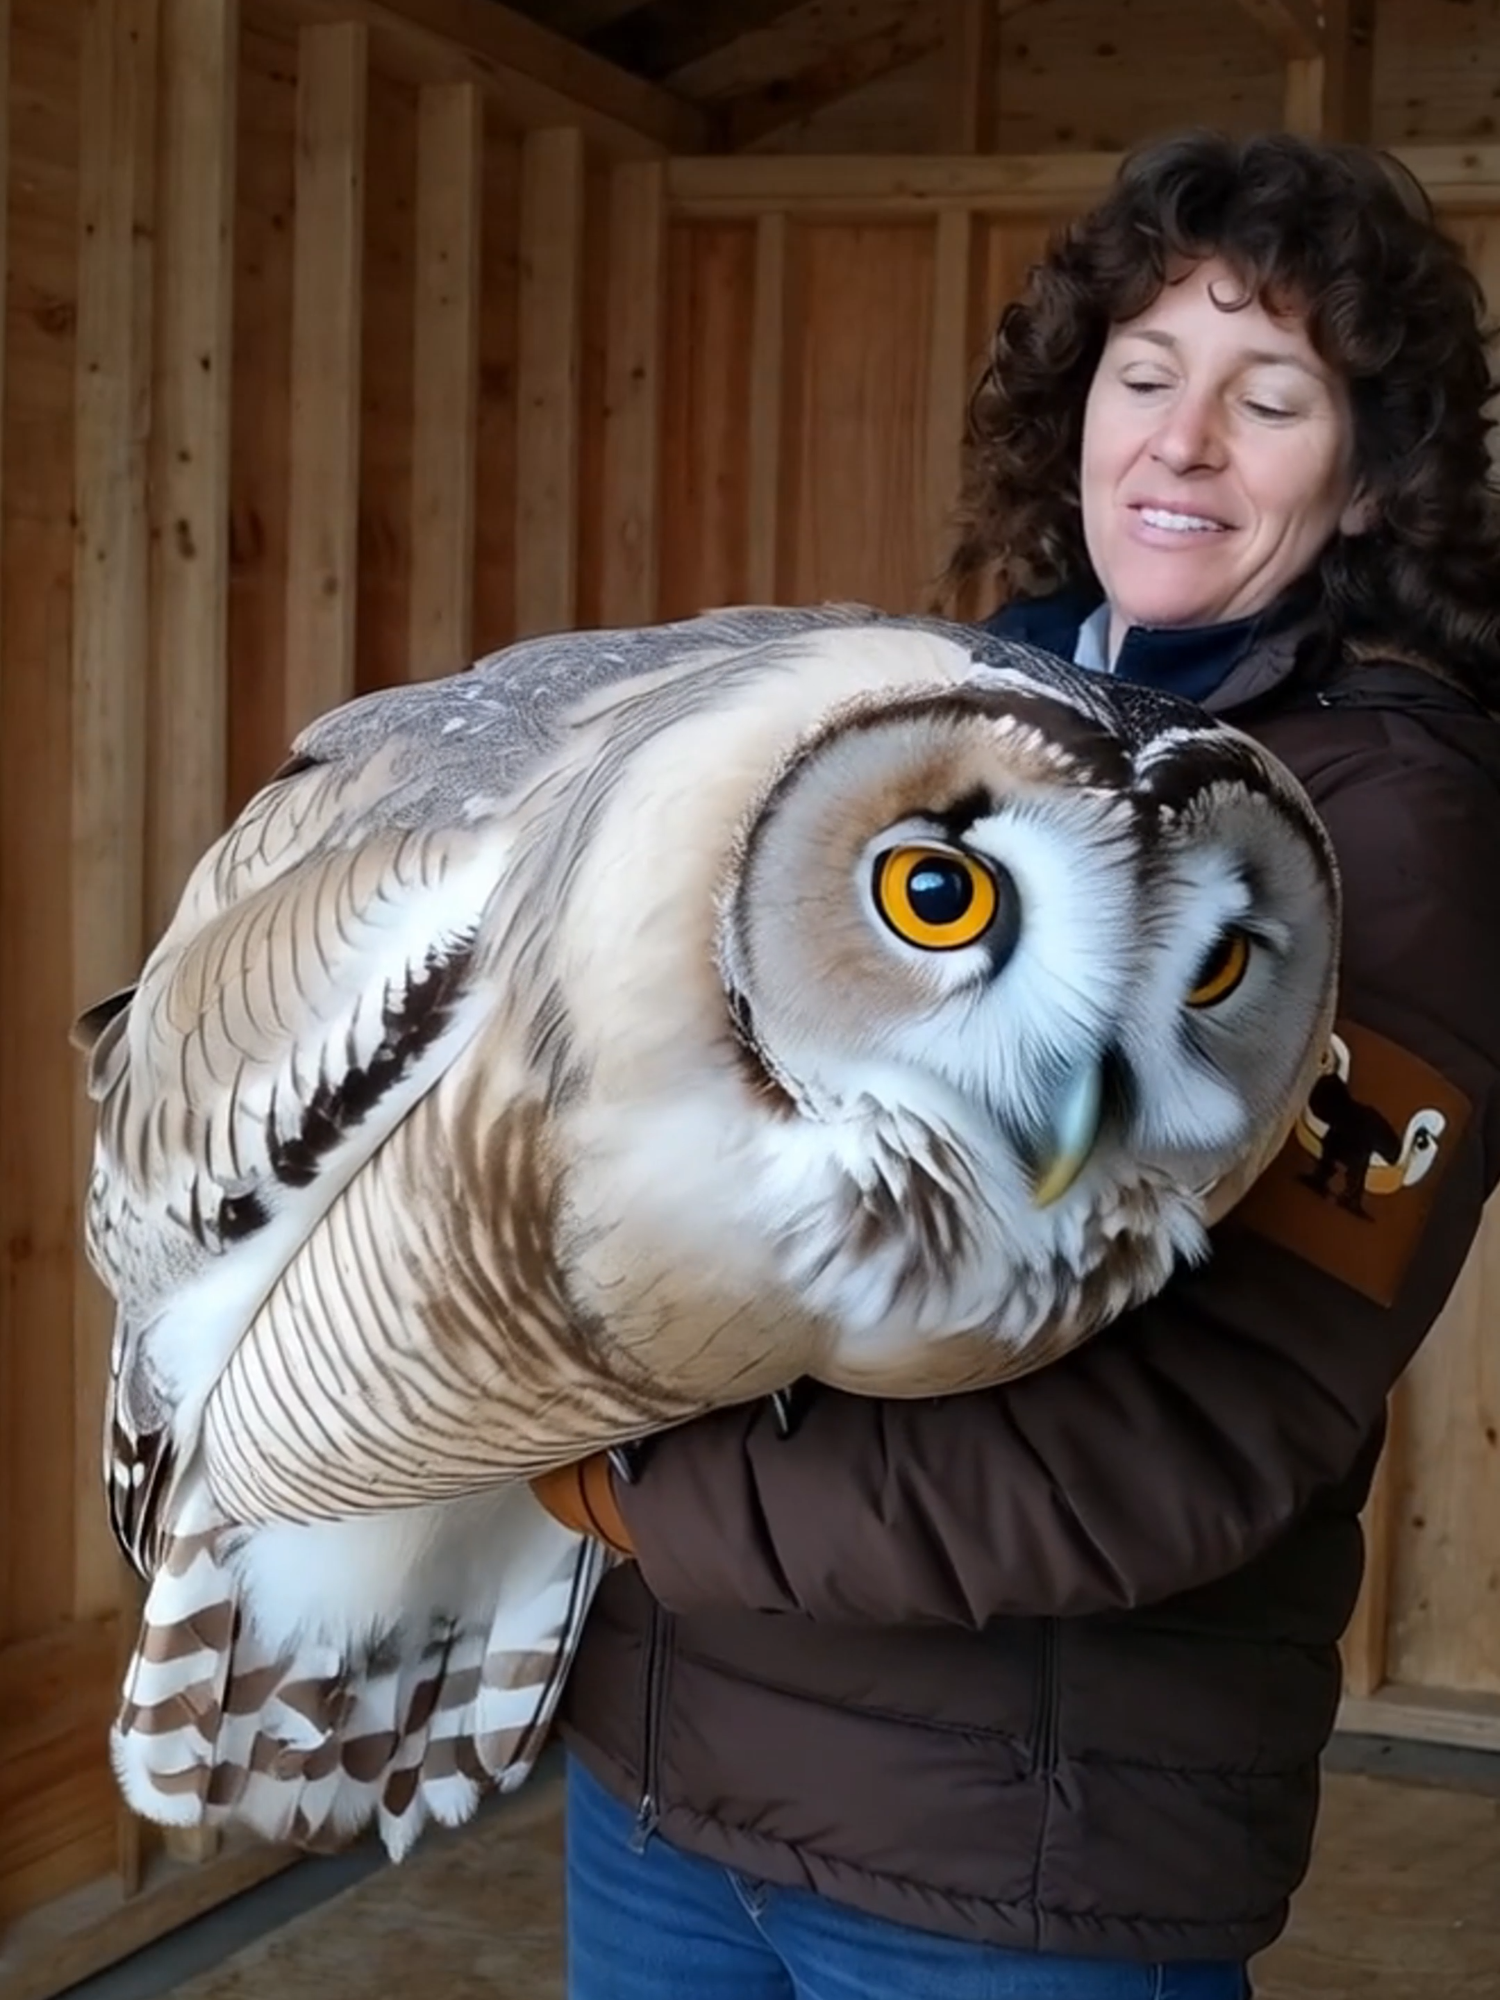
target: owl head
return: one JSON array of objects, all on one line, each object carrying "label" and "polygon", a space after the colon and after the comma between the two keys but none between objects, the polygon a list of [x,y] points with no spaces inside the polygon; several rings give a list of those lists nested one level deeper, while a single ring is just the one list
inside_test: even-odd
[{"label": "owl head", "polygon": [[894,1132],[938,1134],[981,1184],[982,1198],[1046,1256],[1131,1200],[1213,1221],[1281,1145],[1328,1036],[1336,974],[1339,886],[1328,838],[1294,780],[1248,738],[1194,708],[992,643],[962,682],[857,700],[829,716],[786,757],[744,821],[720,901],[720,966],[746,1052],[791,1115],[832,1123],[884,1117]]}]

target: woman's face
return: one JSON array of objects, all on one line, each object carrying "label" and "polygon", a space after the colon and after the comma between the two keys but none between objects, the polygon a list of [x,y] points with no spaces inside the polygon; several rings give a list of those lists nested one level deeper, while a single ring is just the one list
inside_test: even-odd
[{"label": "woman's face", "polygon": [[1196,626],[1255,614],[1311,567],[1335,532],[1358,532],[1364,523],[1353,480],[1353,428],[1346,387],[1316,355],[1300,317],[1272,316],[1256,301],[1239,306],[1244,287],[1226,263],[1206,258],[1165,288],[1141,316],[1113,328],[1092,381],[1084,419],[1081,465],[1083,527],[1090,557],[1111,606],[1110,659],[1130,625]]}]

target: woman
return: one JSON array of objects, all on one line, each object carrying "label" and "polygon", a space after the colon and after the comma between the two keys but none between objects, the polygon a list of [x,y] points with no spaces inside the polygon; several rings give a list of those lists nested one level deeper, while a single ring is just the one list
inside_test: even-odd
[{"label": "woman", "polygon": [[1097,668],[1180,690],[1262,736],[1308,786],[1339,850],[1347,901],[1341,1035],[1353,1066],[1338,1088],[1390,1115],[1428,1101],[1446,1120],[1437,1163],[1419,1184],[1384,1197],[1326,1098],[1323,1149],[1218,1231],[1213,1261],[1061,1363],[1006,1388],[917,1405],[818,1392],[788,1441],[760,1407],[723,1412],[656,1441],[628,1487],[592,1460],[577,1478],[605,1535],[635,1555],[603,1587],[566,1697],[571,1991],[577,2000],[1069,1996],[1226,2000],[1249,1992],[1247,1961],[1279,1933],[1308,1859],[1322,1752],[1340,1695],[1339,1640],[1361,1582],[1360,1512],[1381,1443],[1385,1397],[1443,1306],[1500,1171],[1500,724],[1500,547],[1485,444],[1488,380],[1478,287],[1400,171],[1371,154],[1278,138],[1186,137],[1134,156],[1101,206],[1062,236],[1003,317],[972,410],[956,581],[992,571],[1010,601],[990,625]]}]

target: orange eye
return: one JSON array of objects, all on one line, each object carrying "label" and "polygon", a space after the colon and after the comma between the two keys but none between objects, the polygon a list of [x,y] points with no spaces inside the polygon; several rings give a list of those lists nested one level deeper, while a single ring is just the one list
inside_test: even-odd
[{"label": "orange eye", "polygon": [[1198,968],[1195,985],[1186,998],[1190,1007],[1201,1009],[1215,1006],[1231,995],[1242,982],[1250,962],[1250,942],[1242,931],[1231,929],[1225,931],[1210,949]]},{"label": "orange eye", "polygon": [[877,860],[873,888],[876,905],[886,923],[904,942],[932,951],[958,949],[975,943],[989,928],[999,908],[999,891],[994,875],[966,854],[948,849],[914,846],[895,848]]}]

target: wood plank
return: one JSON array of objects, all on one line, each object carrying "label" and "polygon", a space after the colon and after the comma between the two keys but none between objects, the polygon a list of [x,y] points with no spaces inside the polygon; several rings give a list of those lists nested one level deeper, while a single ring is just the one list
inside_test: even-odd
[{"label": "wood plank", "polygon": [[292,431],[291,412],[297,149],[298,34],[266,26],[253,9],[239,41],[236,87],[237,134],[233,232],[233,303],[230,470],[230,571],[227,638],[228,678],[226,813],[236,813],[285,760],[285,700]]},{"label": "wood plank", "polygon": [[779,601],[781,539],[787,530],[784,502],[787,487],[784,456],[787,422],[785,384],[788,361],[788,224],[784,213],[764,215],[757,224],[751,354],[746,582],[751,601],[769,604]]},{"label": "wood plank", "polygon": [[782,563],[777,580],[787,602],[850,599],[898,612],[917,604],[931,566],[925,425],[929,402],[934,231],[925,222],[808,226],[801,234],[796,311],[788,317],[798,336],[787,374],[796,409],[785,429],[789,476],[784,483]]},{"label": "wood plank", "polygon": [[1000,26],[996,0],[942,0],[942,67],[936,105],[935,147],[940,151],[961,154],[989,153],[996,149],[998,137]]},{"label": "wood plank", "polygon": [[221,1858],[199,1867],[173,1861],[165,1855],[153,1856],[138,1896],[122,1903],[117,1882],[105,1874],[23,1917],[0,1932],[0,2000],[47,2000],[302,1859],[295,1851],[248,1841],[228,1848]]},{"label": "wood plank", "polygon": [[509,642],[514,630],[515,582],[516,400],[519,284],[518,257],[522,142],[501,124],[493,104],[488,107],[481,223],[481,262],[476,459],[475,591],[473,647],[477,657]]},{"label": "wood plank", "polygon": [[709,605],[742,602],[750,595],[746,569],[753,357],[745,329],[753,327],[757,224],[733,221],[724,224],[676,223],[668,231],[666,378],[671,387],[663,411],[659,616],[666,618],[691,615]]},{"label": "wood plank", "polygon": [[364,23],[306,28],[299,39],[291,379],[290,463],[283,736],[288,741],[310,719],[350,698],[355,691],[363,254],[368,38]]},{"label": "wood plank", "polygon": [[715,127],[720,145],[732,152],[752,145],[784,127],[807,120],[878,79],[908,68],[925,58],[940,44],[941,31],[929,22],[902,17],[893,24],[836,45],[823,56],[795,74],[733,96],[715,108]]},{"label": "wood plank", "polygon": [[418,173],[418,92],[372,67],[369,82],[368,130],[379,138],[368,150],[363,318],[357,645],[360,692],[404,682],[409,673],[414,381],[413,311],[417,286],[415,195]]},{"label": "wood plank", "polygon": [[152,938],[161,931],[192,868],[222,828],[225,802],[226,652],[231,385],[232,219],[236,122],[237,0],[161,0],[161,84],[152,496],[152,666],[147,813],[146,931]]},{"label": "wood plank", "polygon": [[1405,1396],[1400,1388],[1390,1400],[1387,1436],[1364,1512],[1363,1525],[1366,1547],[1365,1572],[1359,1597],[1342,1645],[1345,1693],[1359,1700],[1374,1695],[1388,1680],[1388,1645],[1393,1573],[1397,1555],[1396,1538],[1397,1493],[1403,1442],[1402,1409]]},{"label": "wood plank", "polygon": [[1500,1696],[1412,1686],[1392,1681],[1368,1698],[1348,1696],[1340,1704],[1336,1723],[1339,1731],[1439,1744],[1500,1754]]},{"label": "wood plank", "polygon": [[1309,138],[1321,137],[1323,128],[1326,63],[1320,56],[1290,59],[1286,67],[1283,101],[1282,124],[1287,131]]},{"label": "wood plank", "polygon": [[663,339],[665,327],[665,176],[659,162],[617,166],[612,179],[607,371],[604,422],[604,513],[601,614],[606,623],[635,624],[651,621],[657,608]]},{"label": "wood plank", "polygon": [[1395,1511],[1395,1558],[1389,1595],[1388,1680],[1414,1687],[1441,1687],[1500,1696],[1500,1347],[1495,1338],[1496,1309],[1500,1294],[1500,1199],[1488,1206],[1474,1245],[1439,1319],[1403,1377],[1393,1401],[1399,1424],[1397,1459],[1399,1506]]},{"label": "wood plank", "polygon": [[[92,0],[82,15],[77,345],[75,350],[74,515],[70,892],[74,1013],[81,1011],[134,978],[143,958],[146,729],[150,677],[148,468],[151,409],[153,238],[157,0]],[[113,1319],[112,1303],[93,1275],[80,1270],[74,1294],[74,1610],[86,1617],[115,1607],[121,1568],[100,1485],[99,1456]],[[94,1111],[81,1086],[73,1092],[76,1184],[86,1186],[93,1151]]]},{"label": "wood plank", "polygon": [[0,1581],[0,1635],[13,1640],[70,1617],[73,1609],[76,1397],[71,1329],[79,1271],[74,1103],[79,1065],[64,1033],[74,995],[70,911],[73,533],[81,18],[37,0],[13,0],[8,36],[8,312],[5,329],[3,586],[0,590],[0,987],[6,997],[0,1056],[0,1525]]},{"label": "wood plank", "polygon": [[459,671],[471,660],[480,256],[480,203],[483,136],[483,101],[473,85],[424,86],[418,104],[412,504],[412,562],[409,615],[409,669],[413,679]]},{"label": "wood plank", "polygon": [[974,358],[971,348],[974,242],[974,229],[971,215],[952,209],[937,216],[926,419],[926,478],[930,544],[928,589],[923,594],[927,609],[949,609],[938,584],[953,540],[951,520],[959,489],[965,416]]},{"label": "wood plank", "polygon": [[[773,210],[825,218],[932,214],[947,206],[1016,215],[1066,215],[1099,198],[1109,187],[1122,157],[1113,151],[949,158],[926,155],[811,155],[770,153],[671,159],[666,166],[669,209],[674,216],[729,219]],[[1423,183],[1439,205],[1462,213],[1500,207],[1500,144],[1396,146],[1390,149]]]},{"label": "wood plank", "polygon": [[1323,42],[1322,22],[1324,9],[1319,0],[1238,0],[1241,9],[1261,27],[1277,49],[1288,60],[1315,56],[1322,52]]},{"label": "wood plank", "polygon": [[359,21],[370,30],[372,59],[381,71],[414,85],[470,82],[493,98],[513,126],[529,130],[573,123],[613,154],[624,156],[696,150],[708,143],[708,118],[698,107],[493,0],[256,0],[257,14],[299,25]]},{"label": "wood plank", "polygon": [[992,155],[973,158],[922,156],[763,154],[670,159],[667,164],[668,198],[673,214],[711,218],[753,216],[772,210],[831,218],[872,213],[887,215],[934,213],[942,207],[1061,211],[1092,201],[1105,191],[1120,161],[1117,154]]},{"label": "wood plank", "polygon": [[1376,27],[1376,0],[1324,0],[1325,38],[1322,120],[1322,136],[1328,139],[1356,143],[1370,143],[1373,129],[1374,46]]},{"label": "wood plank", "polygon": [[578,582],[578,486],[586,177],[584,142],[576,127],[530,134],[523,145],[520,241],[520,316],[518,346],[516,535],[516,628],[518,636],[568,628],[576,619]]},{"label": "wood plank", "polygon": [[23,1642],[0,1646],[0,1769],[60,1737],[69,1739],[97,1726],[102,1715],[112,1711],[117,1695],[124,1621],[118,1613],[101,1617],[72,1620]]}]

